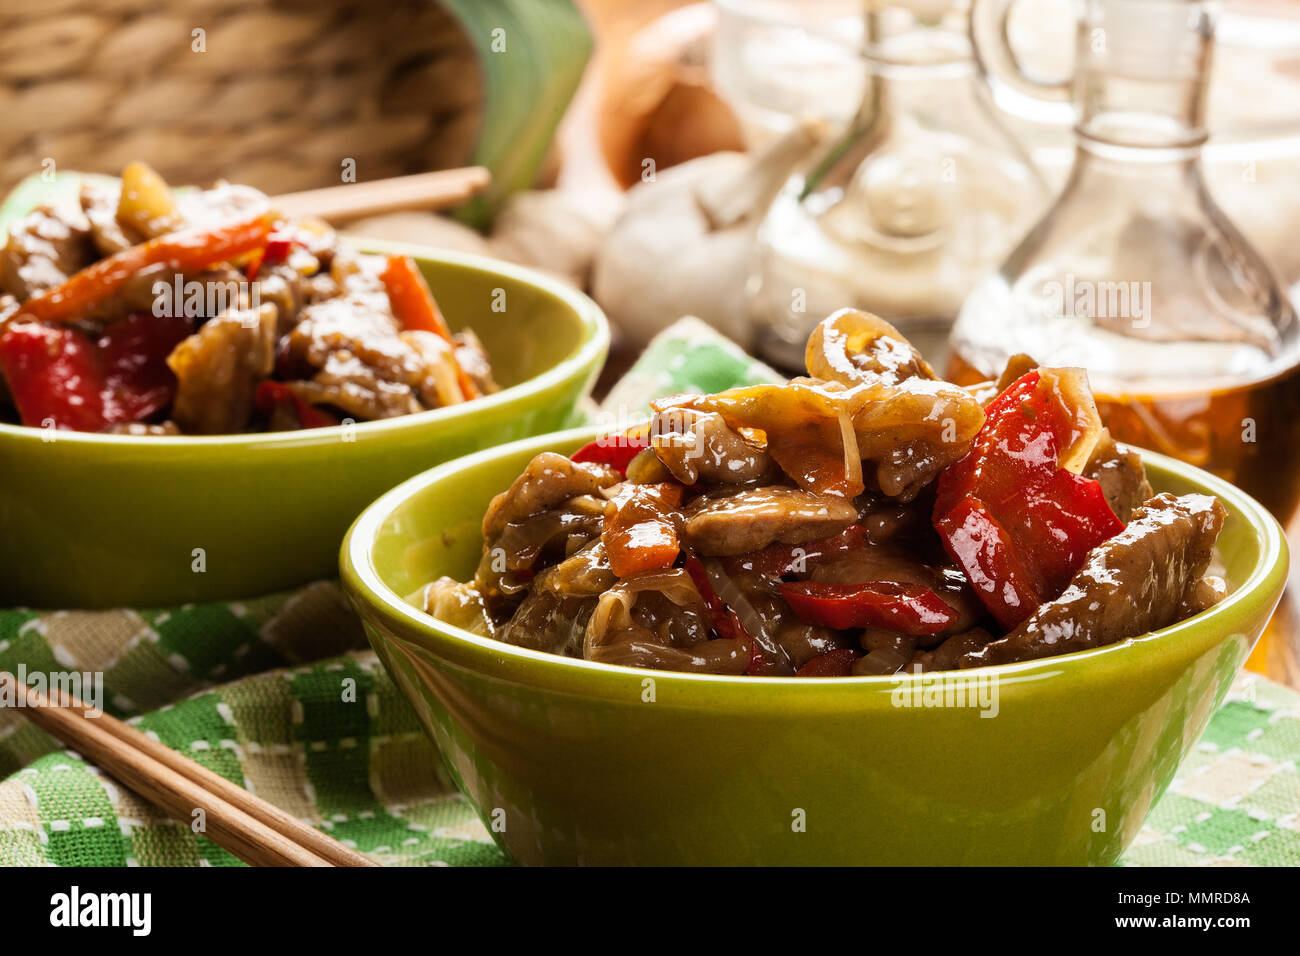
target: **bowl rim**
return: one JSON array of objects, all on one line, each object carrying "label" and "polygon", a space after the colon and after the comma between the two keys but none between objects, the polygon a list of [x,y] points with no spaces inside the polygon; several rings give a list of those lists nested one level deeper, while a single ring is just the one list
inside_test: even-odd
[{"label": "bowl rim", "polygon": [[448,264],[511,279],[550,294],[572,310],[579,322],[581,337],[573,351],[547,370],[498,392],[461,404],[381,420],[281,432],[254,432],[225,435],[189,435],[141,436],[57,430],[0,422],[0,441],[48,443],[83,447],[156,448],[165,452],[203,448],[236,449],[340,441],[346,427],[359,440],[428,425],[459,422],[496,408],[509,407],[556,386],[598,363],[608,350],[611,334],[607,319],[597,303],[581,291],[538,270],[482,255],[413,244],[344,236],[343,240],[365,252],[409,255],[419,260]]},{"label": "bowl rim", "polygon": [[371,559],[372,545],[383,522],[404,502],[447,477],[509,455],[550,450],[595,439],[609,429],[589,426],[532,437],[467,455],[414,476],[385,493],[360,514],[344,538],[340,551],[340,579],[363,620],[372,615],[391,631],[448,661],[484,675],[493,675],[532,687],[599,698],[626,700],[629,679],[640,686],[646,678],[675,687],[700,686],[722,694],[715,699],[743,706],[754,699],[744,689],[765,687],[765,694],[789,702],[790,689],[807,685],[861,695],[873,691],[889,695],[912,683],[995,681],[999,686],[1032,683],[1071,672],[1072,681],[1089,675],[1096,680],[1122,679],[1125,673],[1166,656],[1174,647],[1199,654],[1240,632],[1263,600],[1272,614],[1289,574],[1289,549],[1281,526],[1259,502],[1221,478],[1165,455],[1138,448],[1146,466],[1195,484],[1198,492],[1214,494],[1253,531],[1260,544],[1260,557],[1241,585],[1214,606],[1173,625],[1105,646],[1022,662],[930,673],[815,678],[702,674],[629,667],[560,656],[508,644],[444,623],[410,604],[382,580]]}]

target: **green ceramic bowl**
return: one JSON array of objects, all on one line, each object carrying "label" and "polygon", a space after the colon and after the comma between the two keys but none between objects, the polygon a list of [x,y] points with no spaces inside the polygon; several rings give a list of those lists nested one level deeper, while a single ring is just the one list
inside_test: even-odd
[{"label": "green ceramic bowl", "polygon": [[541,450],[569,453],[595,434],[585,429],[519,442],[431,470],[394,489],[368,508],[349,532],[341,554],[343,582],[364,620],[371,641],[444,756],[457,782],[509,855],[528,864],[1108,864],[1118,859],[1208,721],[1267,621],[1284,587],[1288,555],[1281,529],[1259,504],[1221,480],[1160,455],[1145,456],[1156,489],[1216,493],[1230,512],[1220,543],[1231,592],[1217,607],[1175,626],[1107,648],[953,675],[822,679],[720,677],[639,670],[560,658],[480,638],[430,618],[402,600],[434,575],[471,575],[481,546],[479,526],[486,504]]},{"label": "green ceramic bowl", "polygon": [[57,432],[0,424],[0,604],[62,608],[163,605],[256,595],[334,575],[342,534],[365,506],[395,484],[434,465],[477,450],[572,425],[576,403],[589,392],[607,351],[609,331],[600,309],[583,294],[533,271],[484,258],[367,242],[372,251],[404,251],[415,256],[451,325],[472,328],[484,343],[503,391],[464,405],[375,422],[303,431],[230,436],[150,438]]}]

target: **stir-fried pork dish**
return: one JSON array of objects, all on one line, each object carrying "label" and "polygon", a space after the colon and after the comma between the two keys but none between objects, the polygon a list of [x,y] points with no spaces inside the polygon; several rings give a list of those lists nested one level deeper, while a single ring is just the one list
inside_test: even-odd
[{"label": "stir-fried pork dish", "polygon": [[147,165],[132,163],[119,182],[86,180],[77,205],[41,207],[11,225],[0,258],[0,418],[35,427],[137,434],[220,434],[315,427],[387,418],[460,403],[496,390],[485,353],[472,331],[452,335],[413,259],[362,254],[340,244],[326,223],[277,216],[266,196],[249,187],[220,183],[210,190],[174,191]]},{"label": "stir-fried pork dish", "polygon": [[834,676],[941,670],[1020,661],[1106,645],[1175,623],[1217,602],[1225,586],[1206,572],[1226,511],[1213,496],[1153,494],[1138,454],[1115,443],[1101,425],[1085,374],[1079,369],[1037,367],[1026,356],[1013,359],[1001,380],[966,389],[940,380],[918,353],[888,322],[848,309],[821,322],[807,346],[808,378],[705,395],[674,396],[655,402],[649,424],[592,443],[571,456],[538,454],[510,488],[493,499],[483,520],[483,556],[471,583],[438,578],[415,598],[430,614],[471,631],[522,647],[612,664],[721,674]]}]

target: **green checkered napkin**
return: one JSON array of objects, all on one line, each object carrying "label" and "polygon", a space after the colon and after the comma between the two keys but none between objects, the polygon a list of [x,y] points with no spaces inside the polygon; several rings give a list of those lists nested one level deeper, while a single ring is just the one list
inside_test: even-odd
[{"label": "green checkered napkin", "polygon": [[[469,805],[457,794],[433,746],[366,644],[360,628],[334,582],[320,582],[293,592],[234,602],[149,611],[80,612],[0,610],[0,669],[38,674],[73,671],[102,673],[104,708],[242,786],[386,865],[500,865],[506,862]],[[1124,859],[1143,865],[1300,865],[1300,695],[1258,677],[1244,673]],[[12,865],[239,865],[239,861],[185,824],[172,820],[27,722],[19,708],[0,712],[0,862]],[[660,335],[602,408],[610,417],[633,417],[655,395],[777,380],[777,376],[696,320],[684,320]]]}]

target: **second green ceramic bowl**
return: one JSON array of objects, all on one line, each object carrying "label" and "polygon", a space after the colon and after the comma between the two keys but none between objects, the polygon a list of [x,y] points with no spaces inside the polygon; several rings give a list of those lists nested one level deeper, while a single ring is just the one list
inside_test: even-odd
[{"label": "second green ceramic bowl", "polygon": [[584,430],[523,441],[436,468],[385,494],[356,521],[341,550],[343,582],[364,620],[370,640],[439,748],[456,780],[505,850],[520,862],[555,864],[1110,864],[1118,858],[1202,731],[1273,611],[1285,582],[1288,555],[1280,528],[1259,504],[1218,478],[1158,455],[1143,456],[1156,490],[1215,493],[1230,512],[1219,544],[1231,592],[1217,607],[1173,627],[1110,647],[1032,662],[926,677],[812,679],[724,677],[639,670],[555,657],[481,638],[434,620],[402,600],[435,575],[471,576],[481,548],[479,527],[486,505],[541,450],[570,453],[596,434]]},{"label": "second green ceramic bowl", "polygon": [[489,353],[502,392],[463,405],[375,422],[302,431],[227,436],[150,438],[58,432],[0,424],[0,604],[60,608],[120,606],[146,607],[258,595],[335,574],[339,540],[360,511],[387,488],[431,466],[480,449],[572,425],[576,403],[589,392],[608,348],[608,327],[597,305],[581,293],[531,270],[484,258],[367,242],[372,251],[402,251],[415,256],[451,326],[474,329]]}]

